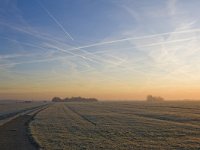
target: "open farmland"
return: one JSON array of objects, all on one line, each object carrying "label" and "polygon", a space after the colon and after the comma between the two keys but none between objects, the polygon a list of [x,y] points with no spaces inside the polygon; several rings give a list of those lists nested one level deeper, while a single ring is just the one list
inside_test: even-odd
[{"label": "open farmland", "polygon": [[6,102],[8,103],[2,102],[2,104],[0,100],[0,115],[3,114],[4,114],[8,113],[22,110],[30,108],[37,106],[41,106],[40,105],[45,103],[42,102],[34,102],[28,103],[20,101],[14,102],[16,101]]},{"label": "open farmland", "polygon": [[31,124],[32,134],[41,147],[45,149],[119,149],[123,150],[128,149],[200,149],[200,102],[173,102],[157,103],[135,102],[98,102],[96,103],[56,103],[38,114],[35,119]]},{"label": "open farmland", "polygon": [[15,101],[0,101],[0,125],[1,125],[17,116],[21,114],[23,114],[29,112],[30,112],[47,104],[48,103],[40,102],[31,102]]}]

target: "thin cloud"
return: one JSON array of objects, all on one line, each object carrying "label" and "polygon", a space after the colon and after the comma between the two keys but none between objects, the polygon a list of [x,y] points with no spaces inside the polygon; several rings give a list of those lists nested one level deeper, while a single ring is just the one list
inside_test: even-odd
[{"label": "thin cloud", "polygon": [[13,42],[23,45],[31,47],[38,48],[43,50],[47,50],[43,47],[39,46],[38,45],[26,42],[22,42],[17,40],[6,37],[4,37],[0,36],[1,39],[3,39]]},{"label": "thin cloud", "polygon": [[66,57],[67,56],[63,57],[64,56],[60,57],[52,58],[41,59],[29,61],[17,62],[12,62],[5,64],[0,64],[0,68],[3,67],[1,68],[5,67],[3,68],[8,67],[12,67],[16,65],[25,64],[37,63],[42,62],[55,61],[56,60],[65,59]]},{"label": "thin cloud", "polygon": [[0,25],[7,27],[11,29],[19,32],[24,33],[33,37],[38,38],[38,39],[52,42],[61,43],[63,44],[64,43],[60,41],[51,35],[45,33],[45,34],[40,31],[37,31],[32,28],[33,27],[28,27],[28,29],[25,25],[25,27],[17,25],[18,24],[11,24],[3,22],[0,22]]},{"label": "thin cloud", "polygon": [[77,50],[85,48],[87,48],[99,46],[111,44],[116,43],[127,41],[135,40],[139,40],[143,39],[152,38],[156,37],[161,36],[172,34],[178,34],[185,33],[196,32],[200,32],[200,29],[192,29],[190,30],[177,31],[173,32],[168,32],[156,34],[146,35],[147,36],[133,37],[127,38],[116,40],[107,41],[103,42],[96,43],[88,45],[77,47],[70,49],[69,49],[70,51]]},{"label": "thin cloud", "polygon": [[74,39],[71,35],[71,33],[70,35],[68,31],[66,31],[66,30],[63,26],[50,12],[39,0],[38,2],[41,7],[53,21],[57,24],[67,37],[71,39],[71,40],[75,40]]}]

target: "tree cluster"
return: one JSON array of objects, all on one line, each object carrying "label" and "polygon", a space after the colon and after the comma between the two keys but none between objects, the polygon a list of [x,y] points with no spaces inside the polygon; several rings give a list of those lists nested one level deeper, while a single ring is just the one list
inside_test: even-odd
[{"label": "tree cluster", "polygon": [[95,98],[90,98],[76,97],[66,98],[62,99],[58,97],[54,97],[52,100],[52,102],[95,102],[99,101]]}]

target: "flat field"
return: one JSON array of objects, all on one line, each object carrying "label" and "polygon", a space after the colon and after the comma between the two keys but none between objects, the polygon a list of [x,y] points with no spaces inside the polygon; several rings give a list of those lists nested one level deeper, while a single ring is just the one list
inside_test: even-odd
[{"label": "flat field", "polygon": [[7,118],[10,117],[15,116],[15,115],[20,113],[23,112],[27,111],[45,104],[47,103],[41,102],[31,102],[29,103],[21,101],[0,101],[0,125],[2,120]]},{"label": "flat field", "polygon": [[9,113],[14,112],[16,112],[22,110],[28,109],[39,106],[45,104],[44,102],[31,102],[29,103],[21,101],[0,101],[0,115]]},{"label": "flat field", "polygon": [[200,149],[200,102],[165,102],[159,103],[137,102],[96,102],[92,103],[55,103],[39,113],[31,124],[31,129],[33,136],[35,139],[43,149],[54,150],[58,149],[77,150],[82,150],[86,149],[93,150],[100,150],[98,149],[107,150],[111,149],[118,150],[129,150],[160,149],[168,149],[195,150]]}]

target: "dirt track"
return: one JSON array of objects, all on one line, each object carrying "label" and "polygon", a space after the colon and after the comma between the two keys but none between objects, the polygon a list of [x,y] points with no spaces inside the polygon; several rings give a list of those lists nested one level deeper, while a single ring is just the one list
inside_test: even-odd
[{"label": "dirt track", "polygon": [[0,149],[3,150],[37,150],[38,148],[33,144],[32,143],[28,135],[28,127],[27,125],[29,121],[30,121],[33,116],[31,115],[22,115],[1,126],[0,127]]}]

